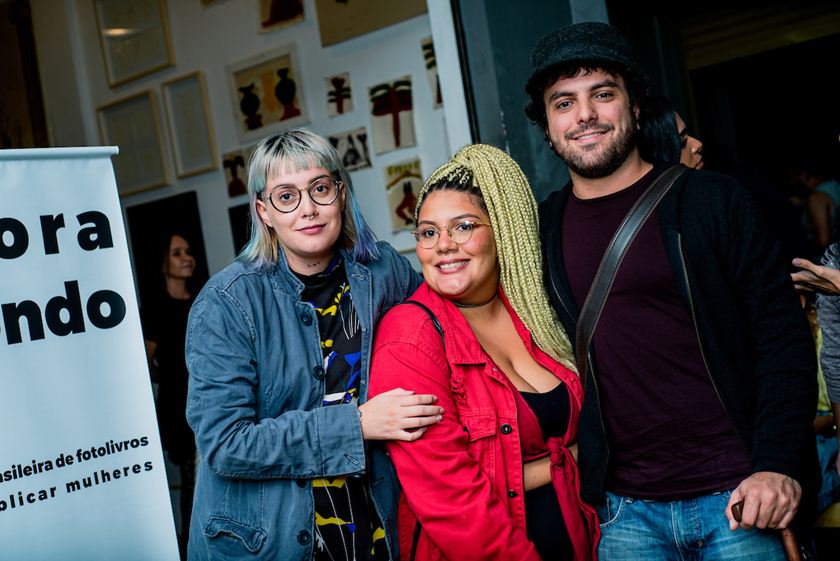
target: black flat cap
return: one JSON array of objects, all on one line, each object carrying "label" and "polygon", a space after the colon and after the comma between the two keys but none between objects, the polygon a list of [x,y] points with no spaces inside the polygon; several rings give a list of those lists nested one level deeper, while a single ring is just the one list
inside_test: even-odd
[{"label": "black flat cap", "polygon": [[562,27],[544,36],[536,45],[531,55],[532,73],[526,83],[526,90],[531,96],[543,94],[534,90],[542,87],[541,79],[544,74],[557,65],[576,62],[597,63],[602,62],[629,68],[634,65],[632,54],[628,43],[619,30],[609,24],[597,22],[585,22]]}]

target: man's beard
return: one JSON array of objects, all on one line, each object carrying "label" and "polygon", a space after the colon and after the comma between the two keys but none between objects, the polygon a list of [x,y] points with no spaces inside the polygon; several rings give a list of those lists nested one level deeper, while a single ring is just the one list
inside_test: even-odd
[{"label": "man's beard", "polygon": [[636,147],[636,132],[637,128],[635,116],[631,114],[631,122],[622,135],[614,139],[606,148],[596,160],[586,159],[587,153],[578,151],[565,150],[555,143],[554,148],[559,157],[563,160],[571,171],[580,176],[587,179],[598,179],[609,176],[619,168]]}]

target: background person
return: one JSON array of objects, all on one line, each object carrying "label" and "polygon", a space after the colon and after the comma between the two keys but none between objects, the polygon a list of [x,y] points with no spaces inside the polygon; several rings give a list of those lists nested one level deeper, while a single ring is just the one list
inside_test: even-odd
[{"label": "background person", "polygon": [[421,281],[408,262],[386,243],[376,243],[354,200],[350,178],[334,148],[325,139],[303,128],[266,138],[254,149],[248,170],[252,228],[251,240],[234,263],[211,278],[196,300],[190,316],[186,353],[190,376],[187,417],[194,430],[201,457],[197,480],[189,559],[379,560],[397,558],[396,515],[398,484],[382,448],[371,441],[392,439],[415,440],[443,414],[433,395],[418,395],[398,388],[369,400],[367,379],[374,326],[386,309],[404,300]]},{"label": "background person", "polygon": [[681,163],[692,169],[701,169],[704,164],[702,152],[703,148],[702,142],[689,134],[685,122],[665,97],[657,95],[651,95],[646,97],[639,110],[639,133],[638,144],[640,154],[645,161],[653,163]]},{"label": "background person", "polygon": [[143,303],[141,318],[146,350],[154,380],[158,385],[156,408],[162,445],[170,461],[178,467],[180,478],[179,505],[180,520],[179,545],[183,557],[188,542],[195,476],[196,449],[194,437],[185,417],[188,374],[184,358],[187,320],[190,308],[195,298],[195,289],[193,282],[196,263],[187,240],[180,233],[163,237],[159,253],[163,280],[159,292]]},{"label": "background person", "polygon": [[[840,443],[840,433],[836,421],[840,416],[840,297],[840,242],[835,242],[828,247],[821,259],[822,265],[817,265],[806,259],[798,258],[793,260],[793,265],[802,268],[791,275],[798,289],[817,292],[816,305],[818,323],[822,339],[819,358],[825,386],[825,392],[834,420],[832,424],[836,438]],[[834,465],[836,472],[840,475],[840,460],[835,451]]]},{"label": "background person", "polygon": [[[824,318],[819,318],[813,301],[802,293],[801,298],[815,342],[818,357],[820,358],[818,372],[818,400],[814,422],[817,444],[817,449],[822,479],[820,490],[817,496],[816,511],[818,516],[840,497],[840,466],[838,458],[838,445],[836,424],[832,404],[828,396],[828,391],[822,368],[823,364],[833,370],[831,374],[836,384],[838,374],[837,349],[830,348],[823,361],[823,337],[820,322],[824,324],[831,322],[836,323],[839,319],[835,310],[827,312],[823,306]],[[837,325],[828,326],[834,340],[832,344],[837,346]]]},{"label": "background person", "polygon": [[810,146],[794,157],[788,166],[788,175],[790,183],[802,189],[804,196],[792,198],[793,202],[804,209],[802,221],[812,245],[812,254],[819,257],[832,241],[832,235],[836,222],[837,213],[840,208],[840,183],[832,177],[833,167],[833,154],[824,146]]},{"label": "background person", "polygon": [[420,193],[417,214],[417,253],[426,281],[411,298],[429,308],[441,326],[444,336],[437,332],[429,315],[414,305],[400,305],[386,315],[377,332],[371,378],[372,394],[400,387],[437,395],[447,414],[418,441],[387,444],[406,496],[399,515],[403,558],[422,560],[593,560],[598,528],[593,509],[580,502],[577,467],[569,446],[574,444],[583,388],[573,369],[568,339],[553,317],[545,294],[542,290],[535,198],[521,170],[504,152],[484,144],[465,147],[431,176]]}]

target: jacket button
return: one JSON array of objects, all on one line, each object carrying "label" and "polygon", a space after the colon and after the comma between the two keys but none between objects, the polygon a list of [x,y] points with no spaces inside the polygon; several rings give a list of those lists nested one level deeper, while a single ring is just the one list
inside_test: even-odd
[{"label": "jacket button", "polygon": [[313,376],[319,380],[324,378],[325,374],[325,369],[320,365],[314,367],[313,372]]},{"label": "jacket button", "polygon": [[305,312],[300,315],[300,318],[303,324],[308,326],[312,323],[312,319],[311,314]]},{"label": "jacket button", "polygon": [[501,425],[500,429],[503,434],[510,434],[513,430],[510,424],[504,423],[506,424]]},{"label": "jacket button", "polygon": [[514,498],[518,496],[517,492],[511,489],[507,493],[510,498]]},{"label": "jacket button", "polygon": [[311,539],[310,533],[305,530],[301,530],[297,536],[297,541],[302,545],[306,545],[310,543]]}]

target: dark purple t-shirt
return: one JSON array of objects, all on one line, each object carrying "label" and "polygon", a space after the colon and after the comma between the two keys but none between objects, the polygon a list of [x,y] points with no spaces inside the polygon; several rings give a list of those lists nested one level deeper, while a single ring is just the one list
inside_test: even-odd
[{"label": "dark purple t-shirt", "polygon": [[[748,456],[722,406],[706,368],[690,311],[681,299],[662,237],[658,217],[655,212],[643,227],[622,262],[594,335],[596,371],[602,410],[611,450],[606,486],[611,492],[632,497],[663,500],[683,498],[733,487],[751,472]],[[602,257],[615,231],[630,208],[657,175],[654,169],[635,184],[612,195],[582,201],[571,194],[563,216],[563,257],[572,292],[579,307],[583,304]]]}]

